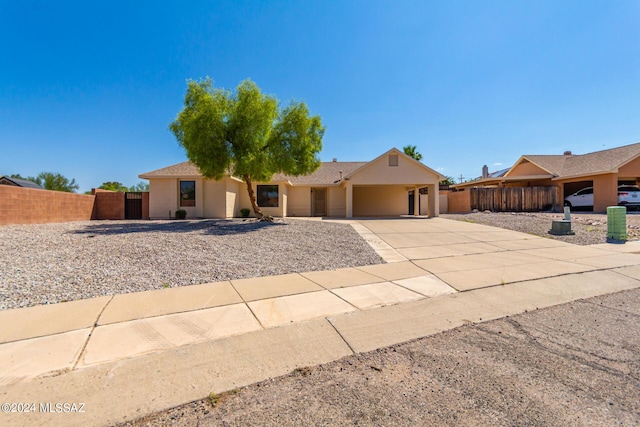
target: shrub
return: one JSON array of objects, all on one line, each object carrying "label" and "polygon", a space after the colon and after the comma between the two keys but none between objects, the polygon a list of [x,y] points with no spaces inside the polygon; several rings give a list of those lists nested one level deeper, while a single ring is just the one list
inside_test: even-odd
[{"label": "shrub", "polygon": [[241,215],[243,218],[247,218],[249,215],[250,211],[251,210],[247,208],[243,208],[241,209],[240,210]]},{"label": "shrub", "polygon": [[175,211],[175,218],[178,219],[185,219],[187,214],[187,213],[185,210],[181,209]]}]

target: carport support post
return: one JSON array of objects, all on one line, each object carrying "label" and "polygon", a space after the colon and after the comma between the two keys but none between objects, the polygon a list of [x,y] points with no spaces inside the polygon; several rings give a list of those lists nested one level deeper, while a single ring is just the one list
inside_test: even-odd
[{"label": "carport support post", "polygon": [[353,216],[353,190],[352,185],[349,181],[345,181],[346,187],[346,217],[348,218],[352,218]]},{"label": "carport support post", "polygon": [[418,216],[420,215],[419,206],[420,205],[419,200],[420,198],[419,189],[417,185],[415,185],[414,188],[414,195],[413,214],[414,216]]},{"label": "carport support post", "polygon": [[435,183],[427,186],[428,190],[428,217],[435,217],[439,216],[439,183]]}]

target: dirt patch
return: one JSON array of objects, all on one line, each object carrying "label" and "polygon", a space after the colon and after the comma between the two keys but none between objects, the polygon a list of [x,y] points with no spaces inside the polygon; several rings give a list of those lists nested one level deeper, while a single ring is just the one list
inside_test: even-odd
[{"label": "dirt patch", "polygon": [[640,325],[636,309],[629,308],[629,301],[640,301],[640,289],[595,298],[484,323],[465,326],[415,341],[349,357],[325,365],[297,369],[288,375],[194,402],[129,423],[124,426],[193,426],[267,425],[274,426],[320,425],[374,425],[413,426],[418,425],[567,426],[638,425],[640,421],[640,363],[637,357],[640,346]]}]

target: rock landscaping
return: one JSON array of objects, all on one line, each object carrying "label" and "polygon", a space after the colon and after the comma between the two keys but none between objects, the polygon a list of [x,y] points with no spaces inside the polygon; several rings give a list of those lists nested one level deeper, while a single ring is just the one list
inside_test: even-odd
[{"label": "rock landscaping", "polygon": [[[551,228],[553,220],[564,220],[564,213],[507,213],[485,212],[475,212],[466,214],[440,214],[442,218],[471,222],[512,230],[555,239],[578,245],[588,245],[606,243],[607,227],[607,214],[571,213],[571,227],[575,235],[555,236],[548,233]],[[640,240],[640,214],[632,213],[626,215],[628,240]]]},{"label": "rock landscaping", "polygon": [[259,223],[254,220],[115,221],[94,221],[47,224],[1,226],[0,234],[0,309],[6,309],[56,303],[100,296],[252,277],[377,264],[384,262],[349,224],[287,219],[273,223]]}]

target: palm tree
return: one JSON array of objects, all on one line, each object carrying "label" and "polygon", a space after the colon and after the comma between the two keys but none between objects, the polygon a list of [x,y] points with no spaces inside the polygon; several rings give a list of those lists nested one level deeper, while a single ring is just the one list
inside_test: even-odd
[{"label": "palm tree", "polygon": [[404,147],[403,146],[404,153],[418,161],[422,160],[422,154],[417,151],[417,147],[414,145],[408,145]]}]

